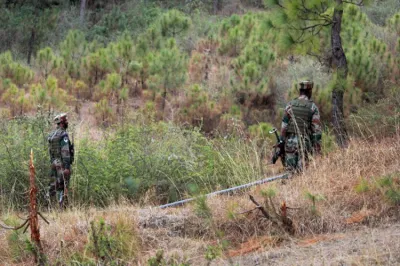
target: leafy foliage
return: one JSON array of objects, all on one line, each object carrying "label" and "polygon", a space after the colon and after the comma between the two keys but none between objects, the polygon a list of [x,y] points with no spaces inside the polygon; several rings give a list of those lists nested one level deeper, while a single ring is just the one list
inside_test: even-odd
[{"label": "leafy foliage", "polygon": [[316,204],[319,201],[325,200],[325,197],[323,195],[315,194],[310,193],[312,192],[306,191],[305,194],[306,199],[309,199],[311,202],[311,213],[314,215],[318,215],[318,212]]},{"label": "leafy foliage", "polygon": [[7,85],[6,84],[6,89],[2,95],[1,99],[4,104],[9,107],[10,111],[10,115],[13,117],[19,115],[17,116],[21,116],[25,113],[29,111],[31,107],[30,98],[31,97],[27,96],[24,89],[19,89],[15,84],[11,83]]},{"label": "leafy foliage", "polygon": [[[28,162],[30,150],[33,149],[35,160],[35,167],[37,176],[42,178],[37,179],[39,190],[43,192],[47,189],[47,177],[50,170],[50,166],[47,149],[47,132],[49,129],[49,122],[44,114],[31,118],[25,118],[23,117],[10,121],[1,120],[0,129],[1,132],[0,137],[0,166],[2,170],[0,173],[0,185],[2,192],[0,198],[3,205],[12,208],[17,208],[26,206],[27,202],[27,198],[24,192],[29,190],[29,179]],[[40,193],[42,199],[45,193]]]},{"label": "leafy foliage", "polygon": [[400,100],[399,96],[400,88],[394,86],[387,94],[388,98],[379,100],[378,102],[372,105],[364,107],[358,109],[357,113],[351,114],[348,120],[353,134],[367,138],[380,138],[384,136],[391,136],[397,132],[399,127],[400,111]]},{"label": "leafy foliage", "polygon": [[[368,137],[392,135],[398,131],[398,74],[400,70],[398,30],[398,14],[388,14],[385,26],[373,24],[360,8],[345,4],[342,28],[342,38],[349,65],[349,75],[345,81],[329,71],[330,58],[327,52],[330,48],[329,33],[322,24],[314,27],[313,20],[321,19],[330,22],[334,2],[325,0],[297,1],[268,1],[275,5],[280,3],[286,6],[286,11],[276,12],[269,8],[223,18],[208,15],[204,10],[210,10],[213,1],[168,2],[150,1],[124,1],[116,3],[97,1],[89,5],[83,24],[67,16],[76,15],[79,7],[72,3],[63,3],[57,7],[48,1],[1,3],[0,37],[7,36],[0,47],[3,52],[7,47],[12,50],[0,54],[0,81],[1,117],[22,116],[36,109],[39,113],[45,110],[50,113],[62,109],[73,102],[78,113],[85,100],[95,101],[94,114],[99,125],[109,127],[102,132],[104,139],[98,142],[86,137],[79,142],[80,160],[75,167],[73,187],[77,189],[76,203],[107,205],[113,200],[125,198],[136,200],[147,191],[159,191],[155,202],[173,200],[181,197],[193,186],[207,190],[220,186],[224,187],[258,177],[265,167],[262,162],[263,155],[267,154],[271,136],[265,134],[273,124],[278,125],[283,101],[299,94],[293,81],[307,76],[315,81],[313,99],[319,106],[324,122],[329,119],[332,106],[331,91],[336,88],[344,92],[344,114],[349,115],[354,134]],[[22,166],[8,166],[15,158],[24,157],[26,147],[38,144],[45,152],[46,142],[33,136],[47,131],[48,127],[33,125],[41,119],[18,118],[14,121],[2,121],[4,136],[0,136],[5,144],[0,157],[1,165],[7,168],[4,172],[4,195],[13,195],[5,200],[19,206],[24,199],[14,191],[26,188],[26,183],[16,184],[15,176],[26,178]],[[28,52],[31,29],[27,19],[36,23],[35,40],[30,48],[36,57],[31,68],[18,61]],[[131,112],[138,116],[143,112],[148,124],[126,125]],[[325,151],[336,149],[331,132],[328,127],[323,137]],[[307,17],[310,21],[300,22],[298,10],[318,10]],[[149,122],[155,119],[171,120],[185,125],[185,129],[169,124]],[[310,31],[303,35],[293,29],[286,29],[287,24],[297,27],[309,27]],[[18,46],[10,37],[13,29],[19,42]],[[163,10],[164,6],[179,6],[179,10]],[[314,56],[307,61],[303,60],[306,54]],[[250,136],[251,141],[245,143],[242,138]],[[210,139],[205,138],[199,131],[205,132]],[[200,8],[188,11],[189,6]]]},{"label": "leafy foliage", "polygon": [[89,48],[84,36],[83,32],[76,30],[70,30],[68,34],[63,42],[61,42],[60,47],[61,53],[66,71],[70,77],[75,78],[80,78],[81,74],[81,66],[83,57],[86,56]]},{"label": "leafy foliage", "polygon": [[41,108],[46,108],[50,112],[63,107],[67,103],[69,96],[68,98],[67,92],[58,87],[58,80],[53,76],[49,76],[46,80],[44,85],[38,84],[34,84],[31,89],[30,93],[36,105]]},{"label": "leafy foliage", "polygon": [[191,23],[190,19],[187,17],[182,13],[178,11],[173,9],[162,16],[159,23],[161,28],[161,35],[164,37],[176,37],[181,34],[182,34],[187,31],[188,31]]},{"label": "leafy foliage", "polygon": [[187,60],[184,54],[181,53],[178,48],[174,39],[169,39],[167,44],[165,48],[161,49],[159,53],[155,54],[151,61],[150,66],[150,72],[152,76],[152,85],[158,87],[162,87],[162,95],[163,99],[162,110],[164,110],[167,93],[174,89],[178,88],[183,84],[186,79],[187,64]]},{"label": "leafy foliage", "polygon": [[20,63],[15,62],[10,51],[0,54],[0,77],[3,79],[9,79],[15,84],[18,86],[21,86],[29,82],[33,79],[33,73],[29,68],[25,66]]},{"label": "leafy foliage", "polygon": [[93,255],[97,263],[103,263],[106,265],[120,265],[120,262],[126,259],[131,259],[132,257],[137,255],[138,241],[136,233],[133,229],[131,224],[127,221],[118,220],[116,224],[108,224],[105,220],[101,219],[97,222],[91,220],[90,227],[89,243],[87,244],[87,248]]},{"label": "leafy foliage", "polygon": [[37,58],[38,66],[41,71],[44,78],[45,79],[47,79],[50,74],[54,71],[61,66],[62,63],[60,59],[55,56],[51,48],[47,47],[43,49],[38,51]]}]

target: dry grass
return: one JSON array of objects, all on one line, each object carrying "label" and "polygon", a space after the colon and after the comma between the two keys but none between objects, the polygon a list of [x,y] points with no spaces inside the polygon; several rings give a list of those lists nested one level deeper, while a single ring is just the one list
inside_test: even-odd
[{"label": "dry grass", "polygon": [[[373,143],[354,139],[347,150],[336,150],[325,157],[314,160],[303,174],[296,176],[284,183],[278,181],[232,196],[221,196],[210,198],[206,201],[212,212],[212,218],[199,218],[196,214],[195,203],[182,208],[162,210],[154,209],[139,210],[133,206],[115,206],[102,210],[73,210],[46,214],[50,221],[50,225],[41,224],[41,236],[49,261],[69,261],[74,254],[91,257],[87,249],[89,239],[90,221],[101,217],[112,227],[122,222],[135,234],[129,249],[133,255],[126,261],[130,266],[145,263],[148,258],[155,256],[157,250],[163,249],[166,258],[172,257],[177,261],[188,261],[194,264],[206,264],[204,257],[207,247],[220,245],[222,240],[229,240],[229,248],[224,248],[221,257],[239,256],[250,252],[269,249],[285,240],[291,242],[296,238],[306,238],[313,244],[328,238],[315,236],[324,233],[342,233],[360,223],[376,224],[394,220],[399,217],[398,207],[389,202],[378,188],[361,193],[354,188],[359,184],[361,177],[371,183],[383,176],[400,173],[400,136]],[[260,203],[264,201],[260,191],[272,187],[278,192],[273,200],[277,207],[283,200],[290,207],[288,216],[292,219],[296,230],[295,238],[288,236],[255,211],[244,214],[239,213],[255,208],[248,198],[248,194],[252,194]],[[6,264],[16,264],[10,252],[7,238],[8,232],[0,231],[0,260]],[[316,212],[311,210],[312,202],[305,196],[306,192],[324,197],[316,203]],[[23,261],[23,265],[29,265],[29,261]]]}]

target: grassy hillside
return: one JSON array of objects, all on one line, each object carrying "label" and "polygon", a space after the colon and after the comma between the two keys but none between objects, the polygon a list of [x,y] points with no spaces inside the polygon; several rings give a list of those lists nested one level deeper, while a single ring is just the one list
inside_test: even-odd
[{"label": "grassy hillside", "polygon": [[[275,250],[277,246],[283,246],[323,234],[321,241],[341,232],[344,239],[347,231],[369,226],[396,224],[399,218],[398,206],[400,199],[399,136],[372,143],[355,139],[345,152],[339,151],[333,152],[327,156],[313,161],[307,171],[283,183],[279,181],[241,192],[237,195],[212,197],[207,200],[200,197],[193,203],[181,208],[161,210],[121,202],[104,209],[84,209],[76,207],[64,212],[49,212],[45,214],[51,225],[41,223],[42,239],[48,260],[66,265],[93,265],[97,262],[109,263],[118,261],[124,265],[134,265],[146,263],[150,265],[206,265],[207,261],[236,260],[252,251],[251,246],[256,250],[266,251]],[[24,264],[31,261],[30,252],[23,247],[28,235],[20,233],[0,231],[0,257],[4,263]],[[274,217],[282,217],[280,206],[284,202],[288,208],[286,217],[293,222],[294,234],[290,234],[254,209],[254,204],[248,199],[248,194],[253,196]],[[2,219],[11,225],[19,220],[14,213],[4,213]],[[367,242],[358,248],[365,250],[373,247],[373,243]],[[154,264],[162,250],[163,254],[159,259],[163,264]],[[379,258],[381,252],[380,248],[374,258]],[[347,246],[341,246],[342,251],[347,250]],[[94,242],[97,236],[99,242]]]},{"label": "grassy hillside", "polygon": [[[38,206],[49,219],[51,225],[41,224],[43,247],[49,263],[63,265],[208,265],[212,263],[234,263],[236,255],[242,259],[241,245],[252,245],[265,250],[315,235],[340,233],[359,226],[398,223],[400,196],[399,165],[400,95],[400,7],[397,0],[377,0],[364,7],[348,5],[344,8],[341,36],[348,63],[348,75],[345,80],[339,78],[332,63],[330,27],[323,28],[304,42],[295,42],[292,29],[286,28],[287,17],[281,16],[262,1],[101,1],[42,1],[0,1],[0,54],[0,215],[4,224],[17,225],[28,204],[29,174],[28,162],[30,150],[34,152],[38,190]],[[269,164],[274,137],[267,132],[274,127],[279,128],[285,103],[298,95],[297,82],[302,79],[314,80],[313,99],[320,109],[323,126],[323,155],[312,159],[307,171],[286,181],[268,184],[234,195],[206,199],[201,196],[209,192],[249,182],[283,172],[282,166]],[[60,112],[68,112],[70,123],[69,133],[75,142],[76,154],[70,189],[70,209],[63,211],[47,208],[44,200],[50,168],[47,147],[47,134],[53,128],[52,117]],[[32,244],[27,233],[0,230],[0,260],[7,264],[26,264],[32,262]],[[351,139],[348,149],[338,149],[331,124],[332,90],[343,88],[345,123]],[[195,202],[181,209],[157,210],[147,208],[189,197],[198,197]],[[252,194],[269,214],[269,219],[258,212],[246,194]],[[332,16],[332,7],[323,16]]]}]

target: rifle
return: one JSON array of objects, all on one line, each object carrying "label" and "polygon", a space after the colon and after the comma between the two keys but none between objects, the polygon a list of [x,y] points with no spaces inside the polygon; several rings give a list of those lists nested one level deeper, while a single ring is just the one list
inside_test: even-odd
[{"label": "rifle", "polygon": [[279,136],[276,128],[274,128],[268,132],[271,134],[275,133],[276,139],[277,139],[277,143],[272,147],[274,147],[274,151],[272,157],[272,164],[275,164],[279,157],[280,158],[281,158],[282,165],[285,166],[285,143],[281,139]]}]

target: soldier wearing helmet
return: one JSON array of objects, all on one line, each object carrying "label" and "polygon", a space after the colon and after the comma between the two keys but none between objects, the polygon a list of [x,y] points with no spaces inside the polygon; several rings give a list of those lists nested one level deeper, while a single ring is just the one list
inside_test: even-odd
[{"label": "soldier wearing helmet", "polygon": [[322,133],[320,119],[320,114],[317,106],[311,99],[312,94],[313,82],[308,80],[299,82],[299,96],[291,101],[286,106],[281,127],[281,137],[285,144],[285,165],[289,171],[297,172],[303,170],[303,164],[307,163],[311,154],[320,154],[321,150],[321,139]]},{"label": "soldier wearing helmet", "polygon": [[[67,113],[63,113],[58,115],[54,117],[54,122],[57,126],[56,125],[56,129],[51,132],[48,137],[49,152],[51,165],[51,180],[49,186],[48,196],[50,197],[55,196],[57,192],[64,192],[68,186],[69,181],[71,173],[71,165],[73,162],[73,146],[66,131],[68,127]],[[64,199],[65,194],[58,196],[59,204],[62,204]]]}]

